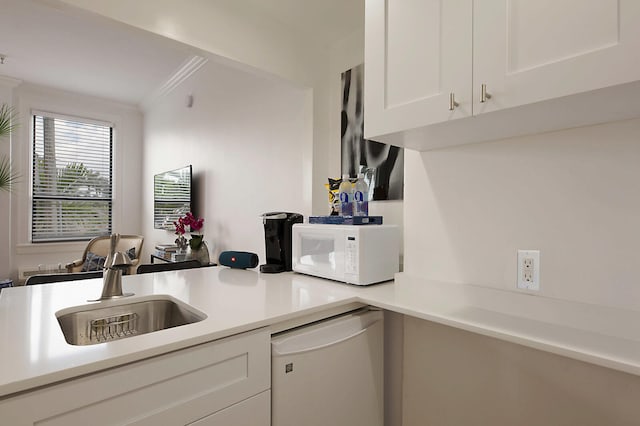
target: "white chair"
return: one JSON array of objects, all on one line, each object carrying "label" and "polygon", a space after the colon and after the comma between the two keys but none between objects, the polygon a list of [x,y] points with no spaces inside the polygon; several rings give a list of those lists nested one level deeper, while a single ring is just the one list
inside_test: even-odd
[{"label": "white chair", "polygon": [[[92,239],[88,244],[81,258],[65,265],[68,273],[101,270],[100,261],[104,264],[104,260],[108,255],[110,248],[110,236],[100,236]],[[119,241],[116,247],[116,251],[121,251],[130,255],[132,262],[128,269],[128,274],[135,274],[141,255],[144,237],[137,235],[120,235]],[[134,256],[131,256],[132,252]]]}]

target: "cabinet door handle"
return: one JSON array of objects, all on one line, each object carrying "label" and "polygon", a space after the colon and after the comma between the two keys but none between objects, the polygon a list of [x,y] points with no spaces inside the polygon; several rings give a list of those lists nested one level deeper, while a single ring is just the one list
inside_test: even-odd
[{"label": "cabinet door handle", "polygon": [[483,103],[487,102],[488,99],[491,99],[491,94],[487,92],[487,89],[486,84],[482,84],[481,87],[481,97],[480,102]]},{"label": "cabinet door handle", "polygon": [[459,106],[459,105],[455,100],[455,95],[452,91],[450,94],[449,101],[449,110],[452,111],[456,108],[455,107]]}]

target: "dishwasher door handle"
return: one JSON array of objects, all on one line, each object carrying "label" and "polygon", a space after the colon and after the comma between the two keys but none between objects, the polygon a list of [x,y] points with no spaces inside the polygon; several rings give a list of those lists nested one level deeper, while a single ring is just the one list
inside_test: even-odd
[{"label": "dishwasher door handle", "polygon": [[346,341],[356,337],[366,332],[367,328],[358,331],[349,335],[341,337],[341,338],[313,346],[303,348],[294,350],[286,350],[282,351],[278,350],[276,345],[272,345],[272,355],[281,356],[299,354],[311,351],[317,350],[335,345]]},{"label": "dishwasher door handle", "polygon": [[302,328],[290,334],[286,334],[272,339],[272,356],[290,355],[307,352],[324,348],[352,339],[367,331],[370,327],[379,322],[383,321],[383,313],[380,311],[369,311],[349,316]]}]

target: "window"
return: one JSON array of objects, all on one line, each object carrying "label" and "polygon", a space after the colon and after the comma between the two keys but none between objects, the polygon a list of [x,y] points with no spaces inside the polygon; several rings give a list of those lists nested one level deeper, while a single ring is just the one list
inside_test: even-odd
[{"label": "window", "polygon": [[111,124],[76,118],[71,118],[49,113],[33,113],[33,158],[32,169],[33,175],[31,225],[31,242],[41,242],[87,240],[99,235],[111,234],[112,224],[112,170],[113,148],[113,128]]}]

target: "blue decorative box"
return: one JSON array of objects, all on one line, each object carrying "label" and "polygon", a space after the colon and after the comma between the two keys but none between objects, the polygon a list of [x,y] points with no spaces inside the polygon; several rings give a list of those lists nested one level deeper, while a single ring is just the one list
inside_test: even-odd
[{"label": "blue decorative box", "polygon": [[309,224],[330,224],[353,225],[381,225],[383,222],[383,216],[342,216],[332,215],[330,216],[309,216]]}]

